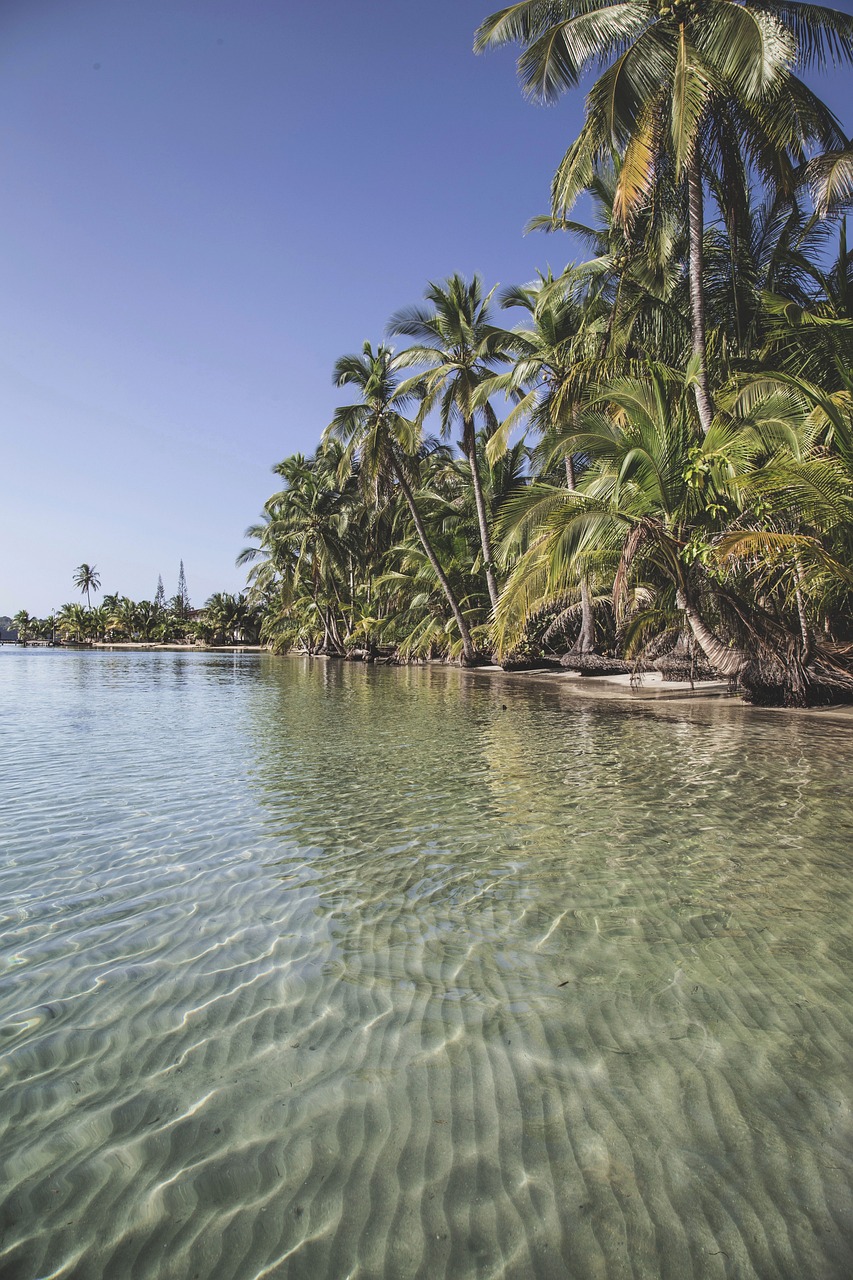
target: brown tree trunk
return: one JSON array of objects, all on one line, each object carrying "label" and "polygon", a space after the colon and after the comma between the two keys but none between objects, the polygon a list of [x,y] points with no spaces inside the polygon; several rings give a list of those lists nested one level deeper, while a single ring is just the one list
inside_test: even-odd
[{"label": "brown tree trunk", "polygon": [[714,412],[708,374],[704,287],[703,280],[703,249],[704,215],[701,164],[698,150],[694,150],[687,166],[689,233],[689,290],[691,315],[693,355],[698,359],[698,376],[694,388],[700,422],[703,434],[709,431]]},{"label": "brown tree trunk", "polygon": [[796,565],[797,586],[795,596],[803,648],[801,660],[804,667],[809,664],[811,656],[811,639],[804,597],[801,589],[804,576],[804,572],[801,561],[797,558]]},{"label": "brown tree trunk", "polygon": [[492,552],[491,541],[476,449],[476,437],[472,424],[466,424],[464,435],[467,446],[466,450],[471,471],[483,555],[486,580],[492,609],[496,609],[499,594],[492,564]]},{"label": "brown tree trunk", "polygon": [[476,661],[476,651],[466,622],[452,588],[433,549],[413,496],[410,486],[396,463],[394,467],[396,477],[408,506],[417,532],[426,554],[438,578],[452,612],[461,636],[465,663],[471,664]]}]

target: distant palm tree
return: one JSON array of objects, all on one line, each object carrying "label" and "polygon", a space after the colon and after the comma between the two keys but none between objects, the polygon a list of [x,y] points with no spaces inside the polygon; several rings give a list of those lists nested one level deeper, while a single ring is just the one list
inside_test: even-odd
[{"label": "distant palm tree", "polygon": [[154,602],[147,600],[141,600],[134,605],[134,625],[139,634],[140,639],[146,642],[154,640],[159,618],[159,611]]},{"label": "distant palm tree", "polygon": [[92,638],[99,640],[105,640],[109,627],[111,611],[103,602],[100,606],[89,611],[89,628]]},{"label": "distant palm tree", "polygon": [[12,623],[17,631],[19,643],[26,643],[33,629],[34,620],[26,610],[20,610],[12,619]]},{"label": "distant palm tree", "polygon": [[86,610],[79,604],[74,602],[64,604],[57,615],[57,622],[65,638],[71,637],[78,642],[83,640],[87,632],[89,617]]},{"label": "distant palm tree", "polygon": [[137,624],[137,608],[134,602],[127,597],[108,596],[110,614],[109,625],[111,631],[117,631],[129,641],[133,640]]},{"label": "distant palm tree", "polygon": [[203,620],[209,627],[215,641],[227,644],[250,642],[255,637],[257,626],[257,612],[248,604],[245,595],[216,592],[205,603]]},{"label": "distant palm tree", "polygon": [[87,607],[91,609],[90,592],[100,590],[100,577],[96,570],[96,566],[91,566],[84,562],[76,569],[73,581],[74,585],[87,597]]}]

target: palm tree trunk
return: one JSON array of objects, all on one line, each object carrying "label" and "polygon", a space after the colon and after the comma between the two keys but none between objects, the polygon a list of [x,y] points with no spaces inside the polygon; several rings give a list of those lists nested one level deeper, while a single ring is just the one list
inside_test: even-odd
[{"label": "palm tree trunk", "polygon": [[711,666],[722,675],[732,678],[738,676],[747,665],[748,655],[741,649],[729,647],[709,629],[700,616],[688,603],[684,592],[679,588],[677,592],[677,605],[683,612],[693,634],[697,642],[705,654]]},{"label": "palm tree trunk", "polygon": [[802,587],[804,579],[804,572],[801,560],[798,556],[795,562],[795,568],[797,584],[795,591],[795,598],[802,642],[802,649],[801,662],[804,668],[809,664],[812,654],[811,636],[808,624],[808,619]]},{"label": "palm tree trunk", "polygon": [[[583,576],[580,582],[582,620],[579,634],[570,652],[584,654],[593,652],[595,646],[594,633],[594,624],[591,603],[587,577]],[[565,466],[567,487],[570,491],[574,491],[576,487],[573,460],[570,454],[565,456]]]},{"label": "palm tree trunk", "polygon": [[345,647],[341,639],[337,616],[334,608],[330,606],[328,612],[328,626],[333,652],[339,656],[343,655],[345,651]]},{"label": "palm tree trunk", "polygon": [[693,355],[698,359],[698,373],[695,385],[695,394],[701,427],[704,435],[709,431],[714,412],[708,374],[704,286],[703,281],[703,250],[704,216],[701,164],[698,149],[694,149],[687,166],[689,234],[689,290],[691,313]]},{"label": "palm tree trunk", "polygon": [[395,476],[409,508],[417,532],[426,554],[438,578],[452,612],[461,636],[465,663],[471,664],[476,661],[476,651],[466,622],[452,588],[433,549],[413,496],[411,489],[399,466],[394,462]]},{"label": "palm tree trunk", "polygon": [[492,609],[496,608],[499,594],[493,569],[491,541],[476,449],[476,440],[473,424],[466,424],[464,435],[467,442],[467,452],[471,473],[478,519],[486,580]]},{"label": "palm tree trunk", "polygon": [[580,583],[582,619],[581,628],[577,642],[577,652],[582,654],[593,653],[595,645],[593,615],[587,578],[583,576]]}]

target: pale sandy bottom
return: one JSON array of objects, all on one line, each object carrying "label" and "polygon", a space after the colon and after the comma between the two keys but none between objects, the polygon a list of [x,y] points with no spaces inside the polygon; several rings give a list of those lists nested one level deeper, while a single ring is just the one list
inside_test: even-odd
[{"label": "pale sandy bottom", "polygon": [[192,1280],[459,1277],[746,1277],[839,1280],[853,1271],[851,821],[844,780],[850,761],[850,734],[766,717],[620,714],[457,672],[326,669],[247,656],[43,653],[9,668],[0,656],[0,693],[16,692],[3,789],[6,836],[0,867],[1,1280]]}]

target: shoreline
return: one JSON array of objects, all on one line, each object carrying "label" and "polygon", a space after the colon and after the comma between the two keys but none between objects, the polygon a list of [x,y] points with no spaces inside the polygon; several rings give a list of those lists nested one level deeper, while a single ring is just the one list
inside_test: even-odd
[{"label": "shoreline", "polygon": [[731,692],[728,680],[697,681],[692,684],[666,680],[656,672],[647,672],[636,676],[626,675],[581,676],[577,673],[546,668],[532,668],[526,671],[505,671],[496,665],[477,668],[459,668],[472,675],[485,674],[491,678],[497,677],[560,689],[580,701],[617,703],[623,706],[632,705],[645,710],[728,709],[751,715],[766,713],[812,719],[819,716],[823,720],[829,719],[838,727],[853,729],[853,705],[841,703],[812,707],[757,706],[744,700],[740,694]]},{"label": "shoreline", "polygon": [[[761,712],[827,719],[842,727],[853,728],[853,705],[839,703],[815,707],[755,706],[730,690],[729,681],[722,679],[689,683],[665,679],[656,671],[637,674],[583,676],[576,672],[548,667],[534,667],[521,671],[508,671],[495,664],[470,667],[440,660],[382,665],[395,667],[442,668],[459,671],[470,677],[485,677],[491,681],[502,680],[517,684],[549,686],[584,701],[626,704],[646,708],[725,707],[754,714]],[[87,646],[68,646],[68,651],[81,652],[85,650],[158,651],[192,654],[219,653],[253,653],[285,658],[297,657],[314,661],[350,661],[336,655],[322,654],[273,654],[266,646],[243,644],[212,646],[169,644],[150,642],[94,642]],[[355,662],[351,665],[369,666],[374,664]]]}]

